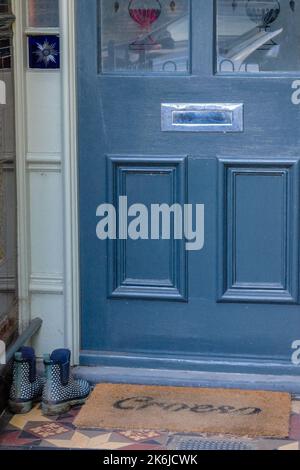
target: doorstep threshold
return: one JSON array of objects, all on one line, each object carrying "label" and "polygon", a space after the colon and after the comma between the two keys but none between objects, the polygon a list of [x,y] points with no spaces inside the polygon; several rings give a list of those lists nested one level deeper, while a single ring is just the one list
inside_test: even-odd
[{"label": "doorstep threshold", "polygon": [[211,388],[231,388],[253,390],[259,390],[287,392],[300,397],[300,376],[290,375],[278,375],[248,374],[192,371],[159,369],[113,367],[97,366],[93,367],[83,366],[78,366],[74,368],[74,374],[76,378],[83,378],[87,380],[92,384],[103,383],[121,383],[151,385],[175,386]]}]

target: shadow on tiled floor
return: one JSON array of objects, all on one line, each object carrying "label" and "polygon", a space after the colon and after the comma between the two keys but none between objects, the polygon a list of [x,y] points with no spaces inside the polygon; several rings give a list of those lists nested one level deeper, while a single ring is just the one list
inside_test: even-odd
[{"label": "shadow on tiled floor", "polygon": [[[300,401],[294,401],[293,406],[293,411],[291,416],[290,435],[289,439],[284,440],[264,439],[246,439],[238,440],[233,438],[218,436],[207,438],[207,436],[191,436],[175,434],[164,432],[149,431],[137,432],[129,430],[125,431],[86,430],[78,429],[72,424],[80,409],[73,409],[67,414],[54,418],[43,417],[39,404],[31,412],[25,415],[12,416],[7,411],[0,420],[0,448],[26,448],[34,449],[39,448],[82,449],[115,450],[159,450],[188,448],[192,445],[207,448],[213,443],[222,448],[228,446],[242,446],[247,448],[271,450],[275,449],[286,450],[300,450]],[[198,447],[189,450],[196,450]]]}]

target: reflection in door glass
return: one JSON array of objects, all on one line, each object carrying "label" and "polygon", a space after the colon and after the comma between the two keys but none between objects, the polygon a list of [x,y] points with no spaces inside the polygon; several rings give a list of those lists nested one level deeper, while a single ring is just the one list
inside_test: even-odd
[{"label": "reflection in door glass", "polygon": [[101,31],[102,65],[102,71],[108,73],[120,72],[133,73],[188,73],[189,67],[189,0],[100,0]]},{"label": "reflection in door glass", "polygon": [[0,13],[8,13],[10,10],[10,4],[9,0],[0,0]]},{"label": "reflection in door glass", "polygon": [[300,67],[300,0],[218,0],[217,19],[217,72],[245,72],[254,73],[267,71],[298,71]]}]

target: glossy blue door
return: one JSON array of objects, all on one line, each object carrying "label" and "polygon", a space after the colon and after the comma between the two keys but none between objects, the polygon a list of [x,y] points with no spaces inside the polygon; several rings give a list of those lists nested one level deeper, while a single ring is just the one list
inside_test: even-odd
[{"label": "glossy blue door", "polygon": [[[254,1],[211,0],[145,1],[77,0],[78,137],[79,141],[81,273],[81,363],[87,365],[100,364],[243,372],[299,373],[292,361],[293,343],[300,338],[299,271],[299,193],[300,121],[299,108],[292,101],[293,83],[299,76],[300,39],[297,25],[300,18],[300,2],[293,8],[286,2],[265,2],[269,15]],[[96,237],[97,209],[104,201],[118,206],[119,196],[127,196],[129,204],[205,204],[205,242],[202,250],[186,252],[184,240],[131,240],[101,241]],[[231,109],[238,104],[237,113]]]}]

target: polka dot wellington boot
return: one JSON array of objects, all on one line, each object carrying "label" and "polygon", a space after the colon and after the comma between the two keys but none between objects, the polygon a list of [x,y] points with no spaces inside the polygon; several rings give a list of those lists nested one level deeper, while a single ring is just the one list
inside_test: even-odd
[{"label": "polka dot wellington boot", "polygon": [[10,410],[15,414],[24,414],[28,412],[32,409],[34,403],[41,400],[43,388],[45,382],[44,378],[36,376],[36,359],[34,350],[29,347],[22,347],[15,355],[13,365],[13,382],[10,390],[9,405]]},{"label": "polka dot wellington boot", "polygon": [[64,349],[54,350],[51,356],[45,356],[44,360],[46,375],[46,383],[43,391],[42,408],[43,414],[48,415],[57,415],[65,413],[73,406],[84,404],[90,392],[90,385],[84,380],[75,380],[71,374],[70,365],[70,358],[71,354],[69,350]]}]

